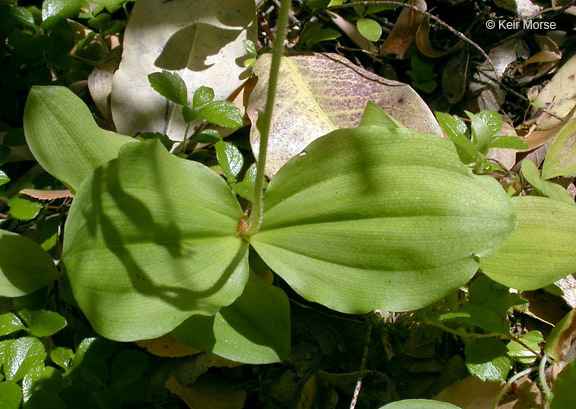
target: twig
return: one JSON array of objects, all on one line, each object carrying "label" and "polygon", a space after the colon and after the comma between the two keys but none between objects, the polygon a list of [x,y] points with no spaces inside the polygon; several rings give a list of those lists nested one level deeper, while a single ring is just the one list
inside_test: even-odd
[{"label": "twig", "polygon": [[[463,41],[469,44],[479,51],[487,61],[488,61],[497,77],[499,77],[497,71],[493,62],[486,52],[479,45],[462,33],[446,23],[439,18],[426,11],[424,11],[413,5],[397,1],[364,1],[362,2],[357,2],[330,7],[330,9],[349,8],[359,6],[365,6],[388,5],[408,8],[426,16],[448,30]],[[500,82],[499,78],[496,82]]]},{"label": "twig", "polygon": [[358,377],[354,391],[352,400],[350,405],[350,409],[355,409],[362,386],[363,374],[366,364],[369,352],[369,347],[371,342],[371,338],[373,325],[373,321],[371,318],[367,329],[366,340],[364,345],[362,359]]}]

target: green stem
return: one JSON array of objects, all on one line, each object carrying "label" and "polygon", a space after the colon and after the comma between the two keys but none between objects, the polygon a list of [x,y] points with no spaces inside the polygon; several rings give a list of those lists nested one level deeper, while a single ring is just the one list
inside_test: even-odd
[{"label": "green stem", "polygon": [[543,393],[545,397],[546,403],[547,401],[548,405],[551,397],[551,391],[548,385],[545,372],[547,360],[547,356],[545,353],[539,365],[539,374],[540,386]]},{"label": "green stem", "polygon": [[514,382],[518,379],[528,374],[537,370],[539,369],[536,367],[531,367],[517,374],[510,378],[503,388],[500,391],[496,397],[493,401],[491,408],[496,409],[498,405],[498,404],[502,398],[506,393],[512,384]]},{"label": "green stem", "polygon": [[259,153],[257,163],[257,169],[254,187],[252,210],[249,220],[249,227],[243,236],[248,237],[258,232],[261,224],[263,212],[263,190],[268,140],[270,130],[275,97],[281,61],[283,54],[283,46],[286,36],[291,0],[281,0],[276,36],[274,43],[265,110],[258,119],[257,124],[260,135]]}]

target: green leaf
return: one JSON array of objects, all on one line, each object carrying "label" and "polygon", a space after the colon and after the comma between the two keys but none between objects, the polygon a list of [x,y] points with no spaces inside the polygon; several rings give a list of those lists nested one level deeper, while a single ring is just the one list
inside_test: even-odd
[{"label": "green leaf", "polygon": [[32,293],[58,278],[58,273],[54,264],[51,258],[41,247],[31,240],[18,234],[2,230],[0,230],[0,296],[9,297],[18,297]]},{"label": "green leaf", "polygon": [[42,4],[42,17],[43,21],[44,21],[52,17],[59,17],[63,19],[71,18],[76,17],[80,11],[82,7],[86,5],[86,2],[82,0],[44,0]]},{"label": "green leaf", "polygon": [[241,127],[243,125],[243,121],[238,109],[233,103],[225,101],[215,101],[206,105],[197,111],[199,115],[209,122],[221,126],[231,128]]},{"label": "green leaf", "polygon": [[198,108],[207,104],[213,101],[215,96],[213,88],[202,86],[195,91],[193,98],[193,107]]},{"label": "green leaf", "polygon": [[382,28],[380,24],[374,20],[365,18],[362,18],[357,21],[357,27],[361,35],[368,40],[374,42],[379,40],[382,34]]},{"label": "green leaf", "polygon": [[59,366],[67,371],[69,370],[74,354],[72,350],[68,348],[57,347],[50,350],[50,357],[53,362]]},{"label": "green leaf", "polygon": [[17,331],[25,329],[25,327],[19,319],[12,312],[7,312],[0,315],[0,337],[10,334]]},{"label": "green leaf", "polygon": [[529,149],[529,146],[523,141],[517,137],[505,136],[495,136],[492,140],[490,147],[492,148],[496,148],[513,149],[518,150]]},{"label": "green leaf", "polygon": [[198,163],[181,159],[168,153],[157,140],[124,146],[117,159],[96,170],[83,184],[73,202],[65,228],[63,258],[76,300],[96,331],[110,339],[126,341],[154,338],[169,332],[193,314],[214,315],[221,307],[231,304],[242,292],[248,278],[247,245],[236,233],[242,210],[225,181],[208,168]]},{"label": "green leaf", "polygon": [[[508,355],[514,360],[524,364],[534,363],[537,357],[534,353],[515,341],[510,341],[507,345]],[[523,343],[534,351],[539,352],[540,348],[539,344],[543,342],[544,339],[542,335],[539,331],[530,331],[519,338]]]},{"label": "green leaf", "polygon": [[508,334],[510,331],[510,324],[502,321],[502,316],[496,313],[492,310],[482,305],[475,304],[471,303],[472,304],[467,304],[458,310],[459,313],[465,313],[469,316],[463,317],[454,317],[454,321],[469,325],[475,326],[483,329],[489,332],[504,334]]},{"label": "green leaf", "polygon": [[10,207],[9,214],[13,217],[17,219],[26,221],[34,219],[42,209],[42,203],[34,199],[32,199],[24,195],[17,194],[8,201],[8,206]]},{"label": "green leaf", "polygon": [[236,183],[231,186],[234,191],[241,197],[252,202],[253,198],[253,193],[257,170],[256,164],[254,162],[248,169],[245,174],[244,178],[242,182]]},{"label": "green leaf", "polygon": [[3,366],[6,379],[10,381],[17,382],[23,378],[33,368],[44,361],[47,355],[43,344],[39,339],[32,337],[22,337],[15,340],[5,341],[6,344],[3,350]]},{"label": "green leaf", "polygon": [[110,369],[110,384],[117,387],[120,386],[127,387],[140,381],[145,373],[145,370],[148,363],[148,359],[147,355],[139,351],[126,350],[121,352],[115,358]]},{"label": "green leaf", "polygon": [[189,123],[199,118],[199,116],[198,112],[187,106],[182,107],[182,115],[185,123]]},{"label": "green leaf", "polygon": [[576,241],[576,207],[553,199],[530,196],[511,198],[518,218],[518,227],[504,247],[496,255],[481,259],[480,268],[488,276],[495,281],[509,287],[524,290],[534,290],[550,284],[576,271],[576,254],[572,246]]},{"label": "green leaf", "polygon": [[503,124],[502,118],[497,112],[489,110],[483,110],[476,115],[487,125],[491,132],[492,137],[496,135],[501,131]]},{"label": "green leaf", "polygon": [[242,43],[247,53],[253,56],[257,56],[257,50],[256,46],[253,41],[249,40],[243,40]]},{"label": "green leaf", "polygon": [[478,269],[477,257],[495,253],[509,238],[516,225],[513,209],[504,191],[494,179],[474,175],[459,159],[451,142],[401,128],[363,126],[358,128],[337,130],[311,143],[302,153],[288,162],[271,182],[264,198],[264,214],[260,232],[249,238],[251,244],[267,264],[305,298],[342,312],[363,313],[377,309],[403,311],[421,308],[442,298],[468,281]]},{"label": "green leaf", "polygon": [[24,310],[19,312],[21,317],[27,326],[31,335],[38,337],[50,336],[64,328],[67,324],[66,320],[59,314],[57,312],[41,310],[37,311],[28,311]]},{"label": "green leaf", "polygon": [[282,290],[266,283],[252,272],[244,292],[232,305],[223,308],[213,317],[193,316],[173,331],[172,335],[179,340],[193,348],[211,352],[228,359],[238,362],[257,364],[273,363],[288,359],[290,355],[290,309],[287,296]]},{"label": "green leaf", "polygon": [[483,118],[470,112],[466,111],[467,116],[471,119],[471,127],[473,138],[474,143],[478,152],[485,156],[490,148],[491,142],[494,135],[493,130],[487,121]]},{"label": "green leaf", "polygon": [[550,409],[572,409],[575,407],[574,396],[574,388],[576,384],[576,361],[572,361],[562,370],[556,379],[552,389],[552,398],[550,404]]},{"label": "green leaf", "polygon": [[222,137],[217,130],[211,129],[206,129],[196,136],[193,140],[194,142],[201,143],[206,143],[210,144],[215,143],[219,141],[222,141]]},{"label": "green leaf", "polygon": [[10,382],[0,382],[0,407],[3,409],[19,409],[22,401],[22,392],[20,386],[11,380]]},{"label": "green leaf", "polygon": [[47,408],[54,409],[65,409],[66,407],[58,396],[58,392],[66,386],[67,381],[62,378],[61,372],[54,368],[41,363],[32,369],[24,378],[22,382],[22,391],[25,402],[26,409],[43,409]]},{"label": "green leaf", "polygon": [[178,74],[164,70],[161,72],[156,72],[148,75],[148,79],[152,88],[164,97],[177,104],[184,106],[188,105],[186,84]]},{"label": "green leaf", "polygon": [[106,8],[109,13],[112,13],[117,10],[122,6],[122,4],[126,2],[125,0],[90,0],[91,3],[103,6]]},{"label": "green leaf", "polygon": [[527,304],[526,300],[516,293],[511,293],[509,288],[498,283],[485,276],[481,275],[473,281],[469,288],[469,302],[486,308],[502,319],[511,308],[518,305]]},{"label": "green leaf", "polygon": [[10,182],[10,178],[8,176],[4,171],[0,170],[0,186],[1,186],[9,182]]},{"label": "green leaf", "polygon": [[569,176],[576,175],[576,150],[575,146],[576,132],[576,117],[568,121],[560,130],[554,139],[547,152],[546,157],[542,169],[542,173],[543,179],[548,179],[559,176]]},{"label": "green leaf", "polygon": [[439,123],[450,140],[456,145],[459,155],[464,163],[471,163],[477,152],[477,148],[468,137],[468,129],[465,123],[457,116],[439,112],[435,112],[435,115]]},{"label": "green leaf", "polygon": [[117,156],[118,150],[127,143],[136,141],[131,138],[102,129],[97,126],[88,107],[71,91],[64,87],[51,86],[47,87],[40,87],[34,86],[29,93],[24,113],[24,127],[27,143],[35,158],[45,170],[66,184],[74,191],[78,189],[82,180],[96,168]]},{"label": "green leaf", "polygon": [[467,344],[465,349],[466,359],[466,365],[471,374],[483,380],[494,381],[504,381],[512,366],[509,358],[507,354],[507,349],[503,342],[494,338],[482,338],[472,340]]},{"label": "green leaf", "polygon": [[540,176],[540,173],[536,165],[531,161],[527,159],[524,159],[521,164],[521,171],[523,176],[538,193],[542,195],[574,205],[574,200],[563,187],[551,182],[543,181]]},{"label": "green leaf", "polygon": [[461,409],[456,406],[449,403],[431,400],[421,399],[408,399],[400,401],[393,402],[384,406],[380,407],[380,409]]},{"label": "green leaf", "polygon": [[220,141],[215,144],[215,148],[217,156],[218,162],[228,177],[229,180],[235,180],[235,178],[240,172],[243,166],[243,157],[237,147],[229,143],[222,141]]}]

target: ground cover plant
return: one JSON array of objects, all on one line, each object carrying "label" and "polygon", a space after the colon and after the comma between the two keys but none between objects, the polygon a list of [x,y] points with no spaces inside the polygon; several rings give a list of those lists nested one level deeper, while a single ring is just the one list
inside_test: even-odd
[{"label": "ground cover plant", "polygon": [[[3,112],[2,229],[0,233],[0,401],[2,408],[66,407],[374,408],[571,407],[571,386],[576,384],[573,354],[575,271],[576,208],[574,202],[574,91],[575,59],[570,56],[571,33],[489,31],[512,22],[560,29],[573,23],[574,4],[567,2],[544,9],[536,3],[454,3],[457,10],[470,13],[472,29],[450,26],[451,9],[439,1],[439,13],[430,13],[425,2],[356,2],[334,1],[282,2],[171,0],[78,2],[46,1],[32,5],[10,1],[1,4],[4,72],[8,109]],[[475,36],[487,31],[500,44],[477,43]],[[524,85],[550,79],[542,90]]]}]

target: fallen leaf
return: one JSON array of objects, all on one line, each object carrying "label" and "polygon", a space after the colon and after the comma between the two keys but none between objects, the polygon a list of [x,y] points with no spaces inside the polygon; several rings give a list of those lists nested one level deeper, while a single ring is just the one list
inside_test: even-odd
[{"label": "fallen leaf", "polygon": [[55,190],[51,191],[47,190],[27,189],[23,189],[18,193],[40,200],[53,200],[65,198],[72,198],[75,196],[68,190]]},{"label": "fallen leaf", "polygon": [[499,7],[501,7],[516,13],[520,17],[525,18],[529,18],[534,16],[543,8],[529,0],[495,0],[494,3]]},{"label": "fallen leaf", "polygon": [[463,409],[485,409],[491,407],[493,401],[496,397],[505,383],[503,382],[495,382],[481,381],[478,377],[470,376],[453,384],[434,397],[434,400],[442,401],[453,404]]},{"label": "fallen leaf", "polygon": [[120,48],[118,47],[112,52],[109,60],[101,66],[97,67],[96,66],[88,78],[88,88],[91,96],[98,110],[103,117],[110,122],[112,122],[112,114],[110,104],[110,95],[112,91],[112,84],[114,73],[118,68],[120,61]]},{"label": "fallen leaf", "polygon": [[247,394],[246,390],[242,388],[240,383],[227,380],[214,375],[207,374],[198,379],[194,384],[189,387],[182,386],[173,376],[166,381],[165,386],[170,392],[178,396],[187,404],[190,409],[243,409]]},{"label": "fallen leaf", "polygon": [[357,26],[352,22],[331,11],[326,11],[327,14],[333,22],[336,25],[360,48],[369,52],[376,53],[377,49],[373,42],[370,41],[363,37],[358,30]]},{"label": "fallen leaf", "polygon": [[434,48],[431,43],[430,38],[430,22],[428,17],[425,17],[421,22],[416,34],[416,44],[420,52],[426,56],[430,58],[440,58],[449,54],[457,51],[463,48],[465,44],[464,40],[460,40],[455,44],[450,49],[441,51]]},{"label": "fallen leaf", "polygon": [[[421,23],[426,16],[410,8],[404,7],[394,25],[392,30],[382,45],[380,52],[381,56],[394,55],[401,59],[408,58],[411,53],[409,52],[415,43],[416,34]],[[424,0],[409,0],[408,3],[425,12],[428,6]]]},{"label": "fallen leaf", "polygon": [[[312,141],[336,129],[357,126],[368,101],[374,102],[406,127],[416,131],[432,133],[441,136],[442,132],[432,112],[414,90],[409,85],[386,79],[354,65],[344,58],[336,54],[315,54],[283,57],[268,146],[266,173],[270,178],[291,158],[299,153]],[[271,55],[267,54],[260,57],[253,70],[259,79],[250,97],[247,113],[254,125],[265,104]],[[260,136],[256,126],[252,126],[250,135],[253,152],[258,156]]]},{"label": "fallen leaf", "polygon": [[179,73],[187,84],[189,99],[201,85],[214,88],[215,100],[225,100],[245,81],[239,77],[245,70],[241,60],[246,54],[242,41],[248,39],[255,41],[255,4],[253,0],[183,0],[178,2],[149,0],[139,0],[135,5],[125,32],[122,61],[114,76],[112,91],[112,110],[114,122],[119,132],[132,136],[141,131],[166,133],[172,140],[183,140],[186,127],[180,113],[180,109],[155,92],[148,83],[148,74],[165,70]]},{"label": "fallen leaf", "polygon": [[161,337],[153,339],[136,341],[136,344],[140,347],[145,349],[154,356],[177,358],[175,357],[183,357],[197,354],[201,352],[185,345],[174,338],[169,333]]}]

